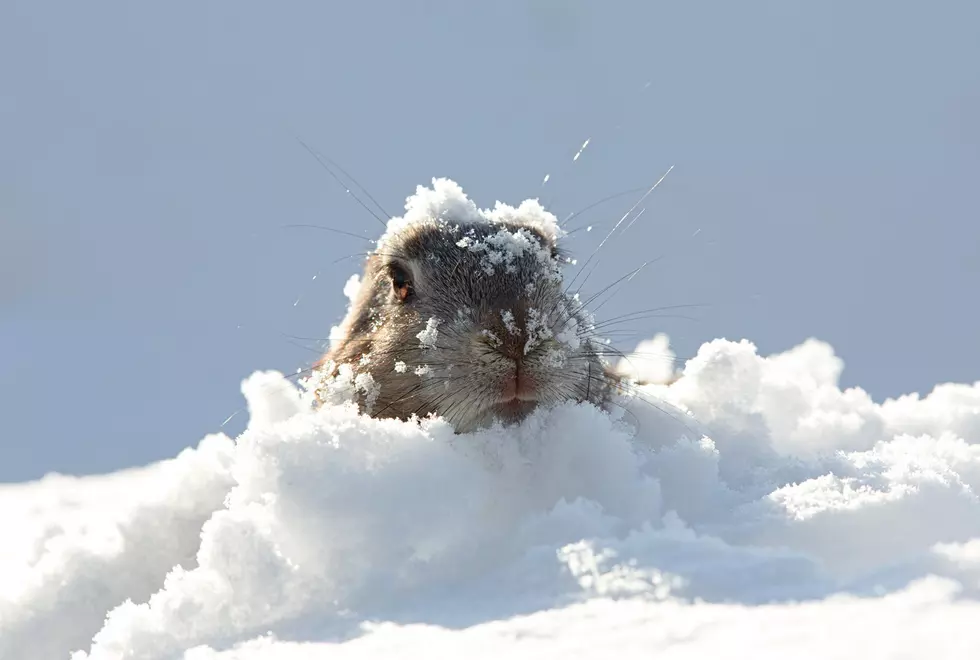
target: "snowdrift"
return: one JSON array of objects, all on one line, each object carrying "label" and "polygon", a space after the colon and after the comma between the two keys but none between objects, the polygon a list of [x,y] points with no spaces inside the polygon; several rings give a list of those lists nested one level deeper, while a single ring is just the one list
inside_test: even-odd
[{"label": "snowdrift", "polygon": [[250,412],[249,428],[236,441],[216,435],[168,462],[106,477],[54,478],[0,489],[5,532],[0,600],[0,658],[129,658],[500,657],[605,657],[614,654],[692,658],[720,652],[757,657],[974,657],[980,643],[980,531],[980,384],[938,386],[931,394],[875,403],[861,389],[839,390],[841,362],[826,344],[811,340],[784,354],[761,357],[750,343],[719,340],[704,345],[672,387],[647,387],[617,417],[576,403],[538,412],[519,427],[457,436],[439,419],[418,424],[368,419],[345,405],[309,410],[300,389],[279,373],[256,373],[242,385]]},{"label": "snowdrift", "polygon": [[[539,410],[519,426],[457,435],[439,418],[412,422],[369,419],[344,402],[313,408],[308,393],[277,372],[257,372],[242,384],[250,415],[247,430],[235,440],[214,434],[170,461],[108,476],[71,478],[54,475],[31,484],[0,486],[0,660],[303,659],[381,657],[472,658],[703,657],[802,658],[977,658],[980,650],[980,383],[939,385],[930,393],[876,403],[861,389],[839,389],[842,362],[828,345],[812,339],[783,354],[760,357],[752,343],[718,339],[704,345],[671,386],[644,386],[608,414],[584,403]],[[554,218],[535,203],[480,212],[451,181],[420,190],[391,225],[464,214],[488,219],[520,214],[557,231]],[[668,353],[668,339],[658,335],[620,366],[634,376],[659,379],[668,372],[649,353]],[[350,298],[360,283],[353,277],[344,289]]]}]

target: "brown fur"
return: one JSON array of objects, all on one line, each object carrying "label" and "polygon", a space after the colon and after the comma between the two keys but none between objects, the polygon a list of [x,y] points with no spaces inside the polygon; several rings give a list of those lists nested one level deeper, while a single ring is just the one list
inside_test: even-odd
[{"label": "brown fur", "polygon": [[[573,400],[605,405],[615,382],[592,342],[589,320],[576,301],[566,296],[561,278],[562,253],[556,244],[534,228],[516,223],[447,224],[434,222],[412,225],[389,237],[367,258],[360,289],[342,326],[342,339],[316,364],[321,376],[335,378],[346,364],[354,375],[369,374],[377,388],[373,402],[367,390],[356,393],[363,412],[378,417],[409,418],[437,413],[462,432],[485,426],[494,420],[519,421],[538,406]],[[528,248],[509,265],[496,265],[489,273],[485,253],[458,244],[466,238],[473,241],[522,240]],[[391,276],[401,268],[410,279],[415,295],[401,303]],[[500,401],[516,381],[533,389],[533,400]],[[424,346],[418,335],[425,330],[430,319],[437,319],[435,346]],[[561,335],[567,327],[577,328],[575,333]]]}]

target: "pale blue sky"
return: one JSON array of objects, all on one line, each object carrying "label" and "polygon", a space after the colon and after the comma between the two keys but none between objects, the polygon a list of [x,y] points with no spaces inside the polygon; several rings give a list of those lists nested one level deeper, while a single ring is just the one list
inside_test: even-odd
[{"label": "pale blue sky", "polygon": [[[976,290],[980,275],[977,183],[980,167],[980,5],[974,2],[586,2],[582,1],[414,2],[60,2],[7,0],[0,16],[0,481],[29,479],[53,470],[87,474],[169,457],[213,430],[242,404],[238,382],[255,369],[295,370],[315,357],[282,336],[324,337],[343,310],[342,286],[359,262],[335,260],[365,248],[357,240],[311,230],[281,229],[287,223],[318,223],[375,236],[379,227],[331,181],[294,139],[298,135],[342,163],[391,211],[431,176],[454,177],[481,206],[542,194],[562,216],[610,193],[651,183],[671,164],[677,165],[628,234],[610,244],[589,283],[598,288],[650,256],[668,255],[601,310],[604,317],[659,305],[710,301],[694,322],[676,318],[636,323],[639,338],[667,330],[681,356],[713,337],[750,338],[765,352],[783,350],[813,335],[831,342],[846,362],[844,383],[862,385],[878,399],[946,382],[980,379]],[[593,223],[615,220],[633,201],[626,197],[588,216]],[[576,255],[587,255],[602,236],[593,231],[569,242]],[[570,158],[588,136],[592,143],[574,167]],[[241,414],[225,430],[236,432],[245,418]]]}]

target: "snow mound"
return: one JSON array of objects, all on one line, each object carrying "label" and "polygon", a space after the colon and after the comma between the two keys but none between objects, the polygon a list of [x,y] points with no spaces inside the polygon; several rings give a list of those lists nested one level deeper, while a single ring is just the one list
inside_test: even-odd
[{"label": "snow mound", "polygon": [[616,366],[616,372],[625,377],[635,382],[645,383],[664,384],[670,382],[675,375],[675,355],[669,346],[669,337],[661,332],[654,337],[640,342],[632,353],[626,355],[619,360]]},{"label": "snow mound", "polygon": [[232,486],[233,440],[219,434],[205,438],[196,449],[187,449],[173,459],[146,467],[98,477],[71,477],[53,474],[30,484],[0,486],[0,527],[5,531],[0,549],[0,659],[10,660],[66,658],[70,650],[88,645],[94,632],[102,626],[107,611],[127,599],[143,601],[159,589],[166,575],[177,566],[195,568],[201,528],[214,512],[223,507],[223,500]]},{"label": "snow mound", "polygon": [[242,385],[250,412],[249,428],[235,441],[215,435],[169,462],[107,477],[75,479],[59,477],[0,489],[0,509],[8,529],[0,575],[0,658],[148,659],[185,658],[189,660],[346,657],[638,657],[697,658],[739,651],[752,657],[973,658],[980,640],[980,543],[980,384],[938,386],[931,394],[875,403],[863,390],[838,388],[842,362],[827,344],[811,340],[783,354],[761,357],[751,343],[718,340],[705,344],[672,386],[647,385],[615,416],[575,403],[537,412],[518,427],[457,435],[439,419],[413,423],[365,418],[349,405],[310,409],[302,391],[277,372],[257,372]]}]

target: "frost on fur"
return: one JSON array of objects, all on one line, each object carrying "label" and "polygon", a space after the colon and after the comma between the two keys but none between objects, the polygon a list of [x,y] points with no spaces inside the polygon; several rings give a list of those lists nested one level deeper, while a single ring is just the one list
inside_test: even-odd
[{"label": "frost on fur", "polygon": [[[513,231],[503,229],[479,241],[471,236],[465,236],[457,242],[457,246],[481,255],[481,265],[484,273],[492,276],[498,267],[509,273],[517,272],[517,261],[527,254],[531,254],[542,264],[548,267],[552,277],[561,279],[560,269],[547,248],[543,247],[527,229],[521,228]],[[527,285],[533,289],[533,282]]]},{"label": "frost on fur", "polygon": [[438,325],[440,324],[440,320],[435,318],[431,318],[427,320],[426,328],[417,335],[421,346],[425,348],[431,349],[435,348],[438,340]]},{"label": "frost on fur", "polygon": [[[355,405],[358,393],[365,395],[363,413],[370,414],[380,393],[380,387],[371,374],[366,372],[356,373],[350,364],[336,365],[330,361],[324,367],[313,371],[309,377],[300,383],[310,398],[307,403],[317,402],[334,405]],[[336,368],[336,375],[331,374]]]}]

